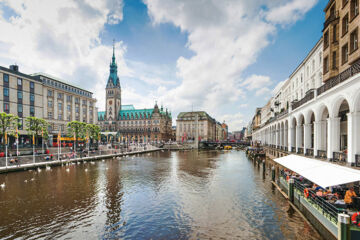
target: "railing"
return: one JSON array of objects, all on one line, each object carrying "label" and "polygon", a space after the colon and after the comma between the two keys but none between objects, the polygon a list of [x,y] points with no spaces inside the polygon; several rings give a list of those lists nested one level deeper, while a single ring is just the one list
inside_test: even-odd
[{"label": "railing", "polygon": [[338,214],[342,212],[341,211],[333,205],[328,202],[324,199],[320,197],[317,196],[315,192],[309,189],[309,196],[306,198],[304,195],[305,186],[301,184],[301,182],[296,179],[294,179],[294,188],[298,190],[302,196],[308,200],[309,202],[313,204],[313,207],[318,208],[322,214],[323,215],[329,218],[329,220],[334,222],[336,225],[338,220]]},{"label": "railing", "polygon": [[317,157],[320,158],[327,159],[327,152],[324,150],[318,150],[318,152]]},{"label": "railing", "polygon": [[309,90],[311,91],[308,91],[304,97],[305,98],[303,98],[299,101],[292,103],[292,110],[294,110],[300,106],[313,99],[314,97],[314,90]]},{"label": "railing", "polygon": [[281,112],[276,115],[276,118],[280,118],[286,115],[287,113],[288,115],[288,109],[285,110]]},{"label": "railing", "polygon": [[300,154],[304,154],[304,148],[300,147],[298,147],[298,152],[296,153]]},{"label": "railing", "polygon": [[296,150],[296,148],[295,147],[291,147],[291,152],[295,152]]},{"label": "railing", "polygon": [[341,73],[336,76],[331,78],[326,81],[324,85],[323,85],[317,89],[317,94],[318,96],[328,90],[332,88],[342,82],[343,82],[349,78],[360,72],[360,59],[357,61],[348,68]]},{"label": "railing", "polygon": [[312,149],[306,149],[306,155],[309,156],[314,156],[314,150]]},{"label": "railing", "polygon": [[340,12],[336,11],[335,14],[330,15],[326,20],[324,23],[324,25],[323,32],[329,24],[333,21],[339,18],[339,13]]},{"label": "railing", "polygon": [[333,161],[346,162],[347,160],[347,154],[340,152],[333,152]]},{"label": "railing", "polygon": [[355,157],[355,165],[356,167],[360,167],[360,155],[356,154]]}]

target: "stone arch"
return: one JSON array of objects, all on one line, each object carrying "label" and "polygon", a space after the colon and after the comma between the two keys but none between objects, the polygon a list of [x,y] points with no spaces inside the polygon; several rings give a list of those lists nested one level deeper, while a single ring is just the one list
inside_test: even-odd
[{"label": "stone arch", "polygon": [[357,89],[355,92],[355,94],[353,98],[354,100],[352,104],[351,103],[352,107],[351,109],[352,109],[356,112],[360,112],[360,89]]},{"label": "stone arch", "polygon": [[334,100],[330,106],[330,109],[328,109],[331,117],[337,117],[339,112],[340,108],[344,101],[348,104],[349,108],[349,111],[352,112],[352,108],[351,110],[350,107],[351,107],[349,103],[351,103],[346,96],[342,95],[340,95]]}]

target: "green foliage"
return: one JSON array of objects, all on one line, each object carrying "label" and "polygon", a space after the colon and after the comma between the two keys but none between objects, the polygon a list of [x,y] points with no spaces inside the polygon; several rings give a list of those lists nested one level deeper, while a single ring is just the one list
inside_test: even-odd
[{"label": "green foliage", "polygon": [[100,127],[94,124],[87,124],[86,127],[87,133],[90,139],[93,140],[100,140],[98,139],[99,137],[100,131]]},{"label": "green foliage", "polygon": [[48,125],[49,125],[46,120],[40,118],[34,117],[27,117],[25,120],[25,128],[29,135],[35,135],[36,142],[37,144],[38,136],[40,136],[43,134],[44,139],[47,139],[48,137]]},{"label": "green foliage", "polygon": [[19,125],[18,117],[14,115],[2,112],[1,114],[0,112],[0,134],[3,140],[2,142],[4,146],[5,144],[4,138],[5,132],[9,134],[10,135],[14,135],[16,130],[16,129]]},{"label": "green foliage", "polygon": [[71,137],[75,137],[75,146],[79,145],[78,144],[78,138],[84,138],[86,134],[86,126],[87,124],[82,122],[76,121],[72,121],[67,124],[68,135]]}]

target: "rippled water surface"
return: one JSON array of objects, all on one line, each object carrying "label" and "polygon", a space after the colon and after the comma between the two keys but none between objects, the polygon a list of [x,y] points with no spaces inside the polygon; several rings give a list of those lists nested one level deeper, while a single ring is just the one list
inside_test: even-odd
[{"label": "rippled water surface", "polygon": [[49,171],[27,171],[0,175],[0,183],[6,182],[5,188],[0,190],[0,239],[6,239],[146,239],[321,239],[318,233],[295,212],[290,210],[287,202],[277,190],[272,189],[268,173],[264,176],[261,169],[248,160],[243,152],[189,151],[185,152],[159,152],[114,160],[53,168]]}]

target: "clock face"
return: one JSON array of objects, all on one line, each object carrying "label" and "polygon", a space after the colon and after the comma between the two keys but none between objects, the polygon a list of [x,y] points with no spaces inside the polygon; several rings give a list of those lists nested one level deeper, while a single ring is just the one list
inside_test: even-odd
[{"label": "clock face", "polygon": [[112,104],[112,100],[110,100],[109,102],[110,106]]}]

